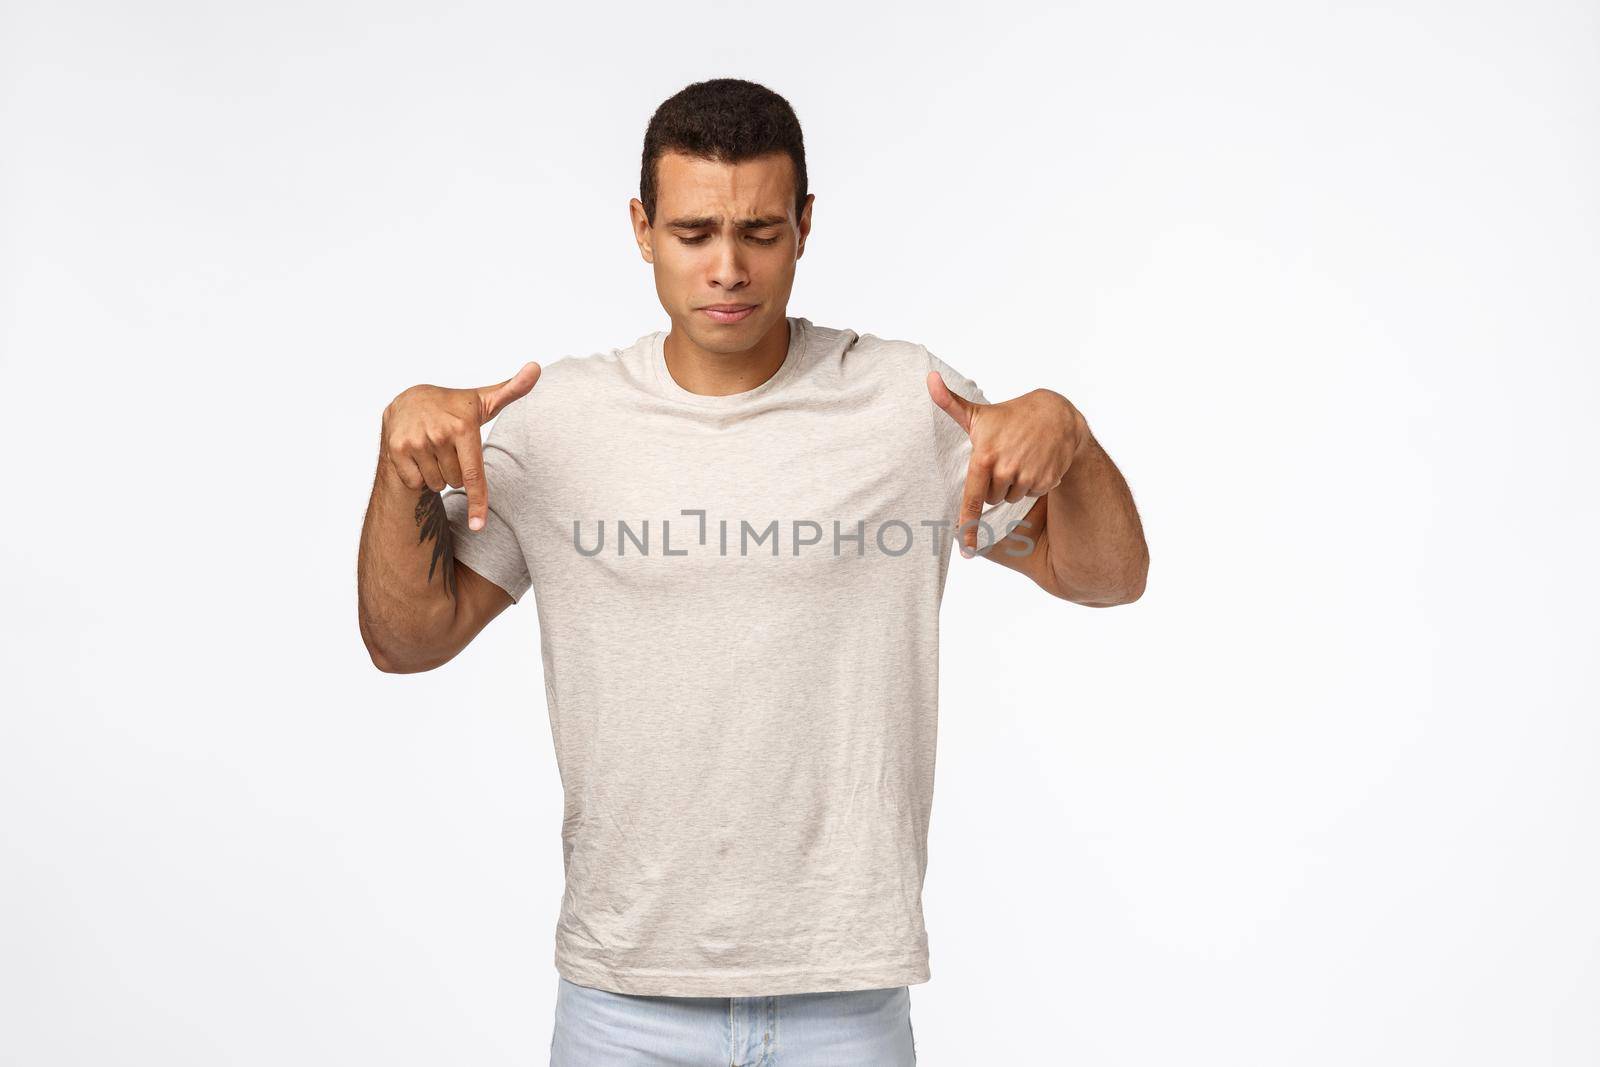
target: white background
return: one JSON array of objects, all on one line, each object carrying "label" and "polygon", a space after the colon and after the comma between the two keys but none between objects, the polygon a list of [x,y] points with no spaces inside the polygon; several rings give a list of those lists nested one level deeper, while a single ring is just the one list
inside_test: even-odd
[{"label": "white background", "polygon": [[612,348],[667,324],[626,224],[644,126],[657,103],[690,81],[732,74],[764,82],[791,100],[805,127],[816,220],[789,309],[818,323],[920,341],[1001,400],[1044,385],[1072,397],[1134,486],[1153,552],[1149,591],[1139,604],[1100,612],[1054,600],[998,565],[955,557],[946,602],[941,747],[926,898],[934,980],[912,990],[922,1064],[1576,1065],[1600,1061],[1600,876],[1593,606],[1600,209],[1600,32],[1593,4],[1084,4],[1049,13],[992,6],[741,5],[93,4],[34,1],[0,8],[0,331],[11,498],[0,539],[5,709],[0,725],[0,1063],[33,1065],[544,1064],[550,1039],[561,817],[531,603],[511,609],[451,664],[423,676],[384,676],[371,667],[356,628],[355,554],[386,402],[412,383],[484,386],[535,360]]}]

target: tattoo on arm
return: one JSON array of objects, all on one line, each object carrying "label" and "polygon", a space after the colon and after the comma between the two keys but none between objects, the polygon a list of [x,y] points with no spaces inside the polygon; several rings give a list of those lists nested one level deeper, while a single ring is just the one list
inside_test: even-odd
[{"label": "tattoo on arm", "polygon": [[434,542],[427,580],[432,581],[436,569],[441,571],[445,587],[451,598],[456,595],[452,531],[448,519],[441,493],[430,489],[424,489],[414,509],[414,516],[419,529],[419,543],[432,538]]}]

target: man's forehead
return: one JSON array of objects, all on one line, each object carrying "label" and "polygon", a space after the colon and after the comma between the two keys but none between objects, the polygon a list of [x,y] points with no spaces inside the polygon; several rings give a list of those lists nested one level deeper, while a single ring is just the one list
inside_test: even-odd
[{"label": "man's forehead", "polygon": [[719,222],[731,216],[737,225],[789,220],[793,212],[794,183],[792,162],[786,153],[776,153],[732,163],[668,152],[658,159],[657,182],[657,213],[670,220],[687,219]]}]

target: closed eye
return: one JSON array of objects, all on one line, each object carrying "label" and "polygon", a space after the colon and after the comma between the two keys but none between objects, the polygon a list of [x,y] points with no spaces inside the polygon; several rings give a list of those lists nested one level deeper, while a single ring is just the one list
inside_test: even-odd
[{"label": "closed eye", "polygon": [[[703,243],[707,240],[709,235],[701,235],[693,237],[678,236],[680,242],[687,245],[698,245]],[[760,245],[769,246],[777,243],[779,237],[762,238],[750,236],[749,240]]]}]

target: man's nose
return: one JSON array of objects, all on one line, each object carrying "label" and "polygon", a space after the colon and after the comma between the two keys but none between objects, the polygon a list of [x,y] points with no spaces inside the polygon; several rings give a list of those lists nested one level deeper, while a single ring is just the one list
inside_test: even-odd
[{"label": "man's nose", "polygon": [[737,289],[748,282],[748,277],[744,269],[739,254],[737,235],[731,239],[718,242],[718,250],[711,267],[711,282],[724,289]]}]

